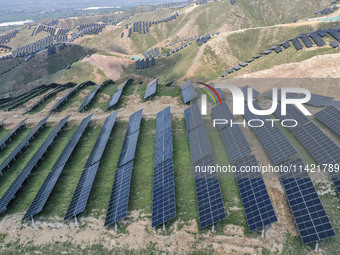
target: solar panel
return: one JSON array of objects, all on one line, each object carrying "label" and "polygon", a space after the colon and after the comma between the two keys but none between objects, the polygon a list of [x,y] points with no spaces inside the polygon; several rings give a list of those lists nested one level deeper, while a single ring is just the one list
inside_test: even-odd
[{"label": "solar panel", "polygon": [[183,90],[188,87],[191,86],[193,86],[192,82],[189,80],[186,82],[184,82],[186,83],[181,86],[181,90]]},{"label": "solar panel", "polygon": [[197,93],[193,85],[191,85],[182,90],[182,93],[184,104],[186,104],[190,102],[196,98],[198,97]]},{"label": "solar panel", "polygon": [[282,132],[276,125],[272,126],[267,125],[262,127],[254,129],[261,142],[265,148],[275,165],[283,162],[288,160],[296,155],[297,155],[297,151],[285,136]]},{"label": "solar panel", "polygon": [[194,163],[212,154],[212,150],[206,130],[203,124],[195,129],[188,132],[189,143],[190,151],[191,158],[193,163]]},{"label": "solar panel", "polygon": [[155,147],[154,166],[155,166],[173,157],[173,145],[172,130],[173,129],[169,128],[159,134],[157,132],[156,138]]},{"label": "solar panel", "polygon": [[141,109],[130,116],[129,121],[128,127],[127,129],[126,136],[131,134],[139,130],[141,122],[142,117],[143,109]]},{"label": "solar panel", "polygon": [[156,130],[160,132],[167,130],[167,129],[171,128],[171,117],[170,106],[169,106],[157,114],[156,125]]},{"label": "solar panel", "polygon": [[184,110],[184,112],[186,124],[187,131],[190,131],[203,124],[203,121],[200,110],[197,103]]},{"label": "solar panel", "polygon": [[330,106],[315,114],[314,116],[318,119],[324,124],[328,127],[334,132],[339,135],[340,135],[340,111],[336,108],[332,106]]},{"label": "solar panel", "polygon": [[78,109],[78,111],[82,111],[86,109],[87,107],[91,102],[100,89],[110,83],[112,83],[112,80],[107,80],[109,81],[106,81],[102,83],[92,90],[91,92],[81,105]]},{"label": "solar panel", "polygon": [[156,78],[155,80],[151,81],[148,85],[146,89],[145,96],[144,94],[144,99],[146,99],[152,96],[156,93],[156,89],[158,82]]},{"label": "solar panel", "polygon": [[108,208],[104,226],[110,225],[116,222],[121,219],[125,218],[127,214],[128,205],[130,188],[132,174],[133,166],[134,161],[130,161],[130,162],[123,166],[117,169],[115,173],[114,182],[110,198],[109,206]]},{"label": "solar panel", "polygon": [[216,166],[214,159],[211,154],[210,156],[194,164],[194,168],[196,195],[198,208],[199,218],[199,224],[201,229],[208,226],[213,225],[218,222],[226,218],[225,210],[222,197],[220,186],[217,174],[213,174],[210,176],[205,175],[207,174],[202,174],[196,171],[197,168],[203,168],[211,166]]},{"label": "solar panel", "polygon": [[[248,101],[248,88],[251,88],[248,86],[246,86],[241,89],[244,95],[245,101]],[[254,89],[252,89],[252,98],[255,99],[260,93]]]},{"label": "solar panel", "polygon": [[252,153],[252,150],[250,146],[240,128],[237,124],[233,126],[229,126],[221,130],[220,131],[221,136],[224,144],[228,153],[230,159],[233,164],[234,164],[243,158],[246,157]]},{"label": "solar panel", "polygon": [[46,117],[38,123],[24,139],[9,155],[1,164],[0,167],[0,174],[1,174],[7,166],[8,168],[10,164],[17,156],[29,143],[34,137],[38,132],[39,130],[45,126],[46,122],[49,117]]},{"label": "solar panel", "polygon": [[308,174],[304,169],[304,165],[300,157],[284,165],[290,169],[292,165],[299,169],[302,167],[302,171],[295,171],[281,172],[279,173],[281,181],[284,187],[287,198],[298,230],[304,244],[315,242],[331,237],[335,236],[335,233],[326,213],[315,188]]},{"label": "solar panel", "polygon": [[287,119],[291,119],[296,120],[298,124],[297,125],[296,127],[289,127],[289,128],[291,131],[300,127],[301,126],[305,125],[307,123],[311,121],[302,113],[302,112],[292,105],[286,105],[286,115],[282,115],[281,112],[281,104],[278,104],[277,108],[274,113],[275,113],[276,116],[282,120]]},{"label": "solar panel", "polygon": [[88,159],[85,165],[85,169],[86,168],[94,164],[99,161],[100,161],[107,144],[109,138],[116,120],[118,113],[118,111],[107,117],[99,135]]},{"label": "solar panel", "polygon": [[132,160],[134,159],[136,149],[139,135],[139,130],[138,130],[135,132],[125,137],[121,153],[118,161],[117,166],[120,167]]},{"label": "solar panel", "polygon": [[8,141],[10,141],[13,136],[16,135],[17,132],[24,126],[26,121],[29,118],[27,118],[23,120],[16,125],[16,127],[11,130],[0,142],[0,150],[2,150],[6,145]]},{"label": "solar panel", "polygon": [[34,168],[50,146],[57,135],[66,124],[68,119],[70,115],[60,121],[59,123],[49,135],[30,160],[24,168],[16,178],[7,190],[0,200],[0,213],[6,210],[7,207],[10,202],[15,196],[15,195],[22,186],[24,182],[28,177],[33,169]]},{"label": "solar panel", "polygon": [[226,124],[219,124],[215,126],[220,130],[230,125],[230,120],[234,120],[233,114],[231,112],[229,108],[225,102],[222,102],[222,106],[221,104],[217,104],[216,106],[212,108],[212,112],[214,119],[227,120],[228,120],[228,123]]},{"label": "solar panel", "polygon": [[306,36],[302,36],[301,38],[304,43],[305,44],[307,48],[309,48],[313,46],[313,44],[311,40],[308,36],[304,35]]},{"label": "solar panel", "polygon": [[116,91],[112,97],[107,107],[107,109],[113,108],[118,102],[121,96],[123,90],[116,90]]},{"label": "solar panel", "polygon": [[[216,103],[214,102],[219,103],[219,99],[217,97],[215,93],[208,88],[207,88],[211,93],[211,94],[215,100],[215,102],[214,101],[210,96],[209,98],[212,104],[213,102],[213,104]],[[225,98],[225,93],[219,88],[215,88],[215,90],[221,99],[221,100]]]},{"label": "solar panel", "polygon": [[66,214],[64,220],[70,219],[70,218],[74,217],[85,210],[86,206],[90,193],[95,177],[99,167],[100,162],[98,162],[89,167],[84,169],[78,182],[76,189],[74,193]]},{"label": "solar panel", "polygon": [[295,38],[291,40],[293,44],[296,49],[297,50],[301,50],[303,48],[302,45],[298,39],[299,38]]},{"label": "solar panel", "polygon": [[259,167],[255,156],[252,155],[239,161],[235,166],[237,170],[236,175],[236,179],[238,184],[239,190],[244,208],[248,225],[250,232],[264,227],[277,221],[277,218],[271,201],[260,171],[243,172],[242,167]]},{"label": "solar panel", "polygon": [[153,195],[152,218],[152,227],[157,226],[172,219],[176,216],[175,191],[174,174],[174,170],[173,159],[170,159],[161,163],[154,167],[153,186]]},{"label": "solar panel", "polygon": [[321,47],[325,45],[325,43],[323,39],[322,40],[321,36],[314,32],[315,33],[313,33],[309,35],[317,45],[317,46]]}]

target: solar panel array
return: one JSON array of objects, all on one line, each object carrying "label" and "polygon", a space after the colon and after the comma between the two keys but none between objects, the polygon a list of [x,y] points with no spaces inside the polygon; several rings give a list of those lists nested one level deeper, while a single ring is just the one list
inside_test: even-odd
[{"label": "solar panel array", "polygon": [[38,123],[24,139],[7,157],[1,164],[0,167],[0,174],[2,174],[2,173],[6,167],[9,167],[10,163],[15,160],[15,159],[18,155],[29,143],[39,131],[41,129],[45,126],[46,122],[49,117],[46,117]]},{"label": "solar panel array", "polygon": [[302,171],[297,171],[281,172],[279,173],[293,216],[300,235],[304,244],[315,242],[331,237],[335,236],[335,233],[319,197],[311,179],[310,178],[307,171],[304,170],[304,165],[300,157],[284,165],[288,167],[296,165],[298,170],[302,167]]},{"label": "solar panel array", "polygon": [[164,223],[176,217],[175,190],[174,174],[173,151],[173,142],[172,133],[171,116],[170,107],[168,107],[157,114],[156,136],[155,147],[154,164],[153,187],[153,191],[152,222],[152,226],[154,227]]},{"label": "solar panel array", "polygon": [[[236,178],[244,208],[249,229],[251,231],[261,228],[277,221],[276,215],[261,174],[261,172],[248,172],[242,173],[240,168],[244,166],[258,166],[256,158],[252,153],[253,153],[251,148],[240,128],[237,124],[232,126],[228,124],[218,128],[222,139],[232,164],[236,167],[237,171],[236,174]],[[213,115],[215,119],[222,117],[228,119],[233,118],[230,109],[224,101],[222,106],[219,105],[212,108]]]},{"label": "solar panel array", "polygon": [[134,156],[137,144],[139,134],[143,108],[130,116],[128,127],[126,132],[124,142],[118,162],[113,185],[106,217],[104,226],[110,225],[126,217],[127,213],[131,180],[132,173],[134,161]]},{"label": "solar panel array", "polygon": [[198,97],[197,93],[191,81],[189,79],[185,84],[181,86],[182,94],[184,103],[186,104],[191,102],[192,101],[196,98]]},{"label": "solar panel array", "polygon": [[[271,125],[272,124],[267,124],[261,127],[251,127],[255,132],[271,158],[275,165],[282,163],[288,160],[297,155],[297,151],[285,136],[279,128],[275,124]],[[268,116],[261,116],[255,115],[249,111],[247,106],[245,112],[245,117],[248,121],[252,119],[261,119],[264,121],[267,119],[272,119]],[[253,102],[255,109],[261,109],[257,103]]]},{"label": "solar panel array", "polygon": [[99,135],[88,159],[79,180],[66,214],[64,220],[69,219],[84,211],[93,185],[94,180],[100,164],[101,159],[107,144],[118,114],[118,111],[107,117]]},{"label": "solar panel array", "polygon": [[6,210],[7,207],[10,202],[15,196],[18,191],[22,186],[24,182],[28,177],[33,169],[41,159],[56,137],[57,135],[66,124],[68,119],[70,116],[65,117],[67,118],[62,119],[46,139],[45,141],[39,148],[24,168],[16,178],[7,190],[0,200],[0,213]]},{"label": "solar panel array", "polygon": [[214,224],[226,218],[224,206],[219,181],[216,173],[206,175],[205,173],[195,171],[198,168],[202,168],[216,166],[208,136],[205,128],[203,122],[198,105],[196,104],[185,110],[185,117],[189,141],[190,154],[194,172],[196,193],[199,216],[200,229]]},{"label": "solar panel array", "polygon": [[315,114],[314,116],[318,119],[324,124],[328,127],[334,132],[339,135],[340,135],[340,110],[332,106],[330,106]]},{"label": "solar panel array", "polygon": [[83,120],[67,144],[63,151],[59,156],[57,160],[40,188],[33,201],[22,220],[29,218],[33,218],[33,216],[41,212],[48,199],[64,168],[71,155],[79,141],[90,121],[93,115],[92,113],[91,115],[83,119]]},{"label": "solar panel array", "polygon": [[154,80],[150,82],[147,86],[146,91],[144,97],[144,99],[147,99],[151,97],[156,93],[156,89],[158,84],[158,80],[156,79],[154,79]]},{"label": "solar panel array", "polygon": [[236,174],[236,178],[238,185],[242,201],[244,207],[248,225],[250,232],[264,227],[277,221],[277,218],[266,187],[260,171],[243,172],[241,168],[245,166],[248,167],[258,167],[257,158],[253,155],[246,158],[242,159],[235,164],[237,170]]},{"label": "solar panel array", "polygon": [[[327,166],[339,164],[340,160],[340,147],[337,145],[312,122],[310,121],[305,124],[299,126],[298,128],[291,130],[293,134],[318,163],[319,165],[323,166]],[[340,195],[340,173],[329,171],[330,176],[339,195]],[[277,115],[281,120],[285,118],[281,115]],[[304,114],[298,113],[302,116]]]},{"label": "solar panel array", "polygon": [[100,89],[109,84],[112,84],[113,82],[112,80],[108,80],[95,87],[84,101],[78,109],[78,111],[84,111],[88,106],[91,102]]},{"label": "solar panel array", "polygon": [[296,49],[297,50],[301,50],[303,48],[301,42],[297,39],[299,38],[295,38],[291,40],[293,44]]},{"label": "solar panel array", "polygon": [[90,81],[86,82],[85,82],[78,85],[71,90],[63,97],[53,106],[49,112],[51,113],[57,111],[61,106],[63,104],[73,95],[79,90],[84,87],[87,86],[94,85],[94,83]]},{"label": "solar panel array", "polygon": [[126,80],[126,81],[119,85],[117,89],[113,95],[109,103],[108,104],[107,109],[111,109],[115,107],[115,106],[118,102],[125,87],[130,81],[131,80]]},{"label": "solar panel array", "polygon": [[28,118],[26,118],[16,125],[16,127],[11,130],[0,142],[0,151],[5,147],[8,142],[12,139],[21,128],[25,126],[25,123]]}]

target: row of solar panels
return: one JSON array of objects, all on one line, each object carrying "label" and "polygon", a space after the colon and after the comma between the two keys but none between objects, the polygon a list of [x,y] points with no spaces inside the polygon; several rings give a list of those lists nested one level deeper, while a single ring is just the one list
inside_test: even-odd
[{"label": "row of solar panels", "polygon": [[175,53],[187,47],[188,46],[192,45],[192,44],[191,40],[190,42],[184,44],[177,48],[172,50],[173,51],[168,51],[166,54],[167,57],[170,56],[170,55]]},{"label": "row of solar panels", "polygon": [[332,13],[340,8],[338,6],[334,6],[332,7],[324,8],[324,9],[317,11],[314,12],[315,15],[319,14],[324,15],[326,15]]},{"label": "row of solar panels", "polygon": [[153,57],[150,59],[148,58],[144,60],[145,59],[139,60],[137,60],[136,63],[136,70],[145,69],[149,68],[153,66],[154,66],[156,61],[154,57]]},{"label": "row of solar panels", "polygon": [[0,102],[0,109],[2,109],[8,111],[13,109],[17,107],[22,105],[35,97],[40,95],[53,88],[55,88],[60,85],[53,83],[49,85],[42,85],[31,90],[17,97],[11,98],[10,99],[3,102]]},{"label": "row of solar panels", "polygon": [[146,50],[148,51],[142,52],[142,53],[146,60],[147,59],[151,59],[153,57],[160,57],[161,55],[158,48],[153,48],[155,49]]},{"label": "row of solar panels", "polygon": [[[187,38],[171,43],[170,43],[166,45],[165,46],[165,47],[169,47],[174,45],[178,43],[190,41],[194,39],[199,38],[203,35],[199,34],[194,36],[188,37]],[[219,32],[215,32],[217,33],[212,33],[212,36],[218,35],[221,33]]]},{"label": "row of solar panels", "polygon": [[303,33],[297,37],[280,44],[272,47],[269,49],[264,51],[258,55],[254,56],[254,57],[247,60],[234,67],[229,69],[225,72],[221,74],[221,77],[225,77],[229,74],[231,74],[235,71],[239,71],[242,67],[246,67],[250,63],[262,57],[262,55],[268,55],[274,51],[278,53],[282,52],[282,46],[285,50],[290,47],[290,42],[293,44],[296,50],[301,50],[303,47],[299,39],[301,39],[305,46],[309,48],[313,46],[312,39],[318,47],[322,47],[327,43],[321,38],[328,34],[335,38],[337,41],[331,43],[331,47],[335,48],[339,46],[340,36],[340,27],[335,29],[319,30],[315,31],[308,35]]},{"label": "row of solar panels", "polygon": [[199,46],[200,46],[204,43],[206,43],[210,38],[211,40],[211,35],[209,34],[205,35],[207,36],[203,36],[196,39],[196,41],[198,45]]},{"label": "row of solar panels", "polygon": [[[300,157],[292,160],[292,153],[286,153],[285,148],[289,146],[295,150],[292,146],[287,144],[289,141],[282,142],[281,136],[276,132],[270,132],[269,136],[275,136],[275,140],[271,142],[277,147],[279,142],[283,148],[282,154],[286,156],[285,166],[291,167],[292,166],[303,169],[303,171],[280,172],[279,174],[300,235],[304,243],[316,242],[336,235],[333,229],[313,184],[308,174],[304,169],[304,165]],[[256,212],[257,205],[256,201],[248,202],[266,193],[266,189],[256,195],[265,185],[258,185],[258,181],[262,178],[261,174],[256,177],[257,173],[250,173],[242,174],[238,173],[237,177],[239,188],[246,213],[248,225],[258,222],[258,226],[262,227],[261,222],[263,218],[272,215],[272,219],[267,219],[267,223],[273,222],[277,220],[275,214],[271,206],[267,207],[260,197],[261,204],[257,207],[262,211],[258,216]],[[252,166],[257,165],[255,156],[248,156],[251,150],[241,131],[237,125],[232,126],[228,125],[219,127],[222,139],[232,162],[237,161],[241,159],[242,165]],[[281,150],[278,147],[273,149],[262,134],[261,129],[268,130],[268,126],[253,128],[271,158],[276,158],[275,150]],[[233,116],[225,103],[221,105],[215,106],[212,110],[215,119],[233,119]],[[298,138],[310,153],[313,145],[316,151],[319,151],[319,155],[326,155],[317,143],[330,144],[330,139],[317,134],[316,129],[320,131],[315,125],[314,136],[319,137],[318,142],[311,145],[308,149],[304,142]],[[301,113],[297,114],[298,110],[290,108],[287,116],[276,115],[282,120],[288,118],[297,119],[300,124],[301,120],[310,121]],[[330,164],[336,162],[340,162],[340,148],[323,148],[330,152],[335,152],[332,154],[337,155],[337,159],[333,160],[328,158],[323,159]],[[327,116],[331,114],[340,115],[340,111],[333,107],[324,109],[320,114],[331,123]],[[340,174],[330,173],[333,181],[339,193]],[[248,113],[245,113],[246,120],[254,118],[260,119],[264,116],[253,116]],[[251,185],[252,182],[257,184],[246,188],[242,184]],[[265,212],[266,208],[270,208],[272,213]],[[313,140],[312,136],[304,140],[307,141]],[[258,105],[254,108],[261,109]],[[251,204],[251,208],[245,208]],[[249,217],[255,217],[255,221]],[[321,165],[321,160],[317,162]],[[236,163],[235,165],[241,165]]]},{"label": "row of solar panels", "polygon": [[15,38],[16,36],[19,32],[18,30],[14,30],[14,31],[2,36],[0,36],[0,44],[3,44],[10,43],[11,39]]}]

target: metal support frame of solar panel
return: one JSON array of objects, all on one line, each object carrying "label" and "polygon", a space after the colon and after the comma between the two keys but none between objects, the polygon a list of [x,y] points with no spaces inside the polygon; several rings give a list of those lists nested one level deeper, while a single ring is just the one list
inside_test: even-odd
[{"label": "metal support frame of solar panel", "polygon": [[66,100],[83,87],[86,86],[94,85],[94,83],[90,81],[86,82],[85,82],[78,85],[72,89],[63,97],[55,104],[49,112],[51,113],[57,110]]},{"label": "metal support frame of solar panel", "polygon": [[143,108],[130,116],[128,127],[125,136],[124,142],[118,161],[116,170],[109,204],[105,221],[104,226],[107,226],[117,222],[117,221],[126,217],[127,213],[132,171],[134,162],[134,157],[139,135]]},{"label": "metal support frame of solar panel", "polygon": [[109,80],[102,83],[93,89],[90,94],[89,94],[81,105],[78,109],[78,111],[84,111],[91,102],[101,88],[109,84],[110,83],[112,83],[112,80]]},{"label": "metal support frame of solar panel", "polygon": [[329,128],[338,135],[340,135],[340,110],[332,106],[330,106],[315,114],[314,115],[315,117]]},{"label": "metal support frame of solar panel", "polygon": [[126,81],[119,85],[117,89],[113,95],[109,103],[108,104],[107,109],[113,108],[118,102],[120,98],[124,88],[125,88],[126,84],[130,81],[128,80],[126,80]]},{"label": "metal support frame of solar panel", "polygon": [[86,163],[74,193],[71,201],[69,205],[68,210],[63,220],[67,220],[71,218],[84,211],[93,185],[94,180],[100,164],[101,159],[107,144],[114,125],[118,114],[118,111],[117,111],[106,118],[105,122],[98,137],[96,142]]},{"label": "metal support frame of solar panel", "polygon": [[92,113],[91,115],[85,118],[78,127],[76,131],[73,135],[60,155],[40,188],[33,201],[26,213],[22,219],[22,221],[28,218],[33,218],[33,216],[41,212],[48,199],[64,168],[71,155],[79,141],[90,121],[93,115]]},{"label": "metal support frame of solar panel", "polygon": [[11,130],[0,142],[0,151],[6,146],[7,142],[11,140],[14,135],[16,135],[16,134],[19,130],[25,126],[25,123],[28,118],[26,118],[16,125],[16,127]]},{"label": "metal support frame of solar panel", "polygon": [[245,212],[248,225],[250,232],[264,227],[273,223],[277,221],[276,213],[275,212],[266,187],[260,171],[254,171],[248,172],[242,171],[241,167],[253,167],[258,168],[258,163],[255,156],[253,155],[243,159],[234,164],[237,170],[235,174],[238,186]]},{"label": "metal support frame of solar panel", "polygon": [[[255,132],[275,165],[279,164],[286,161],[290,159],[298,154],[296,150],[283,133],[274,123],[273,126],[267,124],[261,127],[256,128],[252,127]],[[255,118],[261,119],[263,118],[268,119],[271,117],[267,116],[258,116],[250,113],[249,109],[244,112],[248,112],[248,114],[244,114],[248,121],[252,119],[257,119]],[[250,115],[256,117],[252,118],[249,118]]]},{"label": "metal support frame of solar panel", "polygon": [[186,123],[186,127],[187,131],[190,131],[194,129],[203,124],[203,121],[200,110],[197,103],[195,103],[190,107],[184,110],[184,112]]},{"label": "metal support frame of solar panel", "polygon": [[171,119],[170,106],[157,114],[156,136],[155,147],[154,164],[153,187],[153,195],[152,218],[152,228],[171,220],[176,216],[175,193],[174,175],[173,152],[173,145]]},{"label": "metal support frame of solar panel", "polygon": [[16,157],[29,143],[39,131],[41,129],[45,126],[46,122],[49,117],[46,117],[38,123],[24,139],[7,157],[0,165],[0,174],[2,174],[2,173],[7,166],[8,168],[10,164]]},{"label": "metal support frame of solar panel", "polygon": [[156,79],[152,81],[147,85],[146,91],[144,96],[144,100],[145,99],[152,97],[156,92],[157,84],[158,84],[158,80]]},{"label": "metal support frame of solar panel", "polygon": [[226,218],[225,210],[219,182],[217,173],[211,174],[203,173],[199,173],[195,171],[196,167],[203,167],[216,166],[214,159],[215,158],[211,155],[193,164],[193,168],[195,180],[195,186],[197,202],[199,218],[199,224],[201,229],[214,224]]},{"label": "metal support frame of solar panel", "polygon": [[4,117],[1,121],[0,119],[0,126],[3,126],[4,123],[7,118],[6,116],[5,119]]},{"label": "metal support frame of solar panel", "polygon": [[[291,210],[298,230],[303,243],[305,244],[313,242],[317,242],[336,235],[326,213],[312,181],[309,176],[307,171],[304,170],[305,168],[301,158],[298,158],[283,165],[288,168],[293,169],[291,166],[296,166],[297,171],[280,172],[279,175]],[[300,171],[300,166],[302,167],[302,171]]]},{"label": "metal support frame of solar panel", "polygon": [[45,153],[46,153],[48,148],[49,148],[59,132],[61,132],[62,128],[65,126],[70,115],[63,119],[62,119],[46,139],[20,173],[12,183],[0,200],[0,213],[1,213],[6,210],[7,207],[10,202],[15,196],[15,195],[22,186],[24,182],[28,177],[33,169],[41,159]]}]

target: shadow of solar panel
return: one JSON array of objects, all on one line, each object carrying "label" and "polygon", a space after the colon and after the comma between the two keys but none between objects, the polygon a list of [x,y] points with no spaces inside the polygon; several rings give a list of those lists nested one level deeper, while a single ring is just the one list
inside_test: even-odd
[{"label": "shadow of solar panel", "polygon": [[156,132],[157,134],[162,132],[170,128],[171,128],[171,117],[170,106],[169,106],[162,111],[157,114],[156,125]]},{"label": "shadow of solar panel", "polygon": [[184,110],[184,112],[186,124],[187,131],[190,131],[201,125],[203,125],[203,121],[200,110],[197,103]]},{"label": "shadow of solar panel", "polygon": [[10,164],[15,158],[29,143],[29,141],[31,141],[38,132],[39,130],[45,126],[46,122],[49,117],[46,117],[37,124],[32,130],[24,139],[7,157],[1,164],[0,167],[0,175],[7,166],[8,168]]},{"label": "shadow of solar panel", "polygon": [[16,127],[11,130],[0,142],[0,150],[4,148],[7,142],[10,141],[11,138],[24,126],[26,121],[29,118],[26,118],[16,125]]},{"label": "shadow of solar panel", "polygon": [[86,206],[90,193],[97,171],[99,167],[100,162],[98,162],[89,167],[84,169],[79,180],[71,201],[64,219],[65,220],[69,219],[84,211],[86,207]]},{"label": "shadow of solar panel", "polygon": [[128,205],[130,188],[132,172],[133,168],[133,161],[130,161],[129,163],[117,169],[115,174],[113,187],[108,208],[104,226],[110,225],[116,222],[121,219],[125,218],[127,214]]},{"label": "shadow of solar panel", "polygon": [[282,132],[274,123],[273,127],[267,125],[256,129],[255,131],[261,142],[265,148],[275,165],[283,162],[288,160],[297,154],[296,150]]},{"label": "shadow of solar panel", "polygon": [[127,129],[126,136],[127,136],[137,131],[140,127],[142,117],[143,109],[141,109],[130,116],[129,121],[128,127]]},{"label": "shadow of solar panel", "polygon": [[230,127],[230,126],[220,130],[221,137],[224,144],[228,153],[230,159],[233,164],[252,153],[252,150],[250,146],[240,128],[238,125],[237,125]]},{"label": "shadow of solar panel", "polygon": [[136,149],[139,135],[139,130],[134,133],[125,137],[122,149],[120,155],[117,165],[117,167],[120,167],[132,160],[134,159]]},{"label": "shadow of solar panel", "polygon": [[105,149],[111,133],[116,120],[117,114],[118,116],[118,111],[107,117],[99,135],[94,146],[88,159],[85,165],[85,168],[89,167],[95,163],[101,160],[103,153]]},{"label": "shadow of solar panel", "polygon": [[173,157],[173,146],[172,129],[170,128],[160,133],[162,134],[156,135],[155,150],[154,162],[154,166],[156,166],[161,163]]},{"label": "shadow of solar panel", "polygon": [[154,227],[171,220],[171,219],[175,218],[176,214],[175,194],[174,171],[173,159],[171,159],[163,162],[154,168],[153,187],[153,191],[152,222],[152,227]]},{"label": "shadow of solar panel", "polygon": [[190,151],[191,159],[193,163],[197,162],[197,161],[201,160],[209,155],[212,155],[212,149],[209,140],[207,132],[203,124],[197,128],[193,130],[188,133]]},{"label": "shadow of solar panel", "polygon": [[[266,187],[261,174],[259,170],[257,161],[255,156],[253,155],[243,159],[236,164],[237,172],[235,173],[242,201],[244,207],[249,230],[252,231],[262,228],[277,221],[276,215]],[[242,172],[240,168],[245,166],[248,167],[254,167],[258,169],[250,172]]]},{"label": "shadow of solar panel", "polygon": [[157,79],[149,83],[146,89],[145,96],[144,94],[144,99],[146,99],[152,96],[156,93],[157,81]]},{"label": "shadow of solar panel", "polygon": [[57,135],[66,124],[68,119],[70,115],[65,118],[61,120],[51,133],[49,135],[33,156],[13,182],[7,190],[0,200],[0,213],[6,210],[6,208],[10,202],[15,196],[15,195],[22,186],[24,182],[28,177],[33,169],[34,168],[50,146],[56,137]]},{"label": "shadow of solar panel", "polygon": [[288,128],[292,131],[310,122],[310,121],[302,112],[292,105],[286,105],[286,114],[285,116],[281,114],[281,104],[278,104],[278,106],[274,113],[280,120],[291,119],[298,121],[297,122],[297,126],[295,127],[290,127]]},{"label": "shadow of solar panel", "polygon": [[192,85],[190,86],[189,86],[182,90],[182,93],[184,104],[186,104],[190,102],[196,98],[198,97],[197,93],[194,87]]},{"label": "shadow of solar panel", "polygon": [[340,111],[334,107],[332,106],[330,106],[319,112],[313,115],[334,132],[339,135],[340,135]]},{"label": "shadow of solar panel", "polygon": [[197,203],[198,207],[199,219],[200,229],[214,224],[226,218],[226,216],[223,201],[219,182],[217,174],[198,173],[196,170],[198,168],[203,169],[212,166],[216,166],[214,159],[212,155],[202,160],[195,163],[194,167],[195,183]]},{"label": "shadow of solar panel", "polygon": [[[304,169],[304,164],[300,158],[283,165],[291,169],[293,169],[295,165],[298,171],[279,172],[280,178],[285,190],[286,195],[298,230],[304,244],[318,241],[335,236],[335,233],[313,184],[308,174]],[[302,171],[299,170],[301,165]]]},{"label": "shadow of solar panel", "polygon": [[228,120],[228,123],[226,124],[219,124],[215,126],[220,130],[230,125],[230,120],[234,120],[233,114],[231,112],[228,106],[225,102],[222,102],[222,105],[218,104],[214,107],[212,108],[212,112],[214,119]]}]

